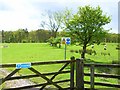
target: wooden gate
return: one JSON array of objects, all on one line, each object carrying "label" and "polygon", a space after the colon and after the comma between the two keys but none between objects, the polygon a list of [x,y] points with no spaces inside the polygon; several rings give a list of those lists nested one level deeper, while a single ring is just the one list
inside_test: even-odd
[{"label": "wooden gate", "polygon": [[[39,84],[26,86],[13,88],[2,88],[2,90],[17,90],[26,89],[30,88],[37,87],[40,89],[38,90],[42,90],[48,85],[52,85],[56,87],[57,89],[61,90],[65,89],[69,89],[73,90],[75,88],[74,85],[74,65],[75,61],[76,61],[74,57],[71,57],[71,60],[56,61],[44,62],[35,62],[31,63],[31,67],[29,68],[28,69],[36,74],[31,75],[19,76],[12,76],[15,75],[19,70],[23,69],[21,68],[18,69],[14,67],[16,67],[16,64],[4,64],[0,65],[0,68],[15,68],[15,70],[14,70],[8,75],[4,78],[0,79],[0,85],[1,85],[5,82],[9,80],[22,79],[37,77],[40,77],[47,81],[47,83],[43,83]],[[62,64],[64,65],[57,71],[59,72],[44,73],[42,73],[34,68],[33,66],[42,65],[49,65],[52,64],[59,64],[57,65]],[[53,81],[56,76],[60,74],[64,74],[66,73],[70,73],[70,79],[60,80],[62,81]],[[58,85],[58,83],[63,83],[66,82],[70,82],[70,86],[65,88],[61,87],[63,86]],[[50,78],[48,78],[47,75],[54,75]],[[69,69],[65,70],[64,70],[68,65]]]},{"label": "wooden gate", "polygon": [[[38,83],[34,85],[30,85],[21,87],[11,88],[2,88],[2,90],[16,90],[29,89],[37,86],[38,90],[43,90],[48,85],[53,85],[56,89],[61,90],[90,90],[95,90],[97,89],[93,86],[97,85],[111,87],[116,88],[120,88],[120,84],[119,83],[113,84],[109,83],[97,82],[95,81],[95,77],[109,78],[113,78],[117,80],[117,79],[120,80],[120,75],[107,74],[103,74],[95,73],[95,69],[98,67],[116,68],[120,69],[120,64],[90,64],[85,64],[83,63],[83,59],[76,59],[73,57],[71,57],[71,60],[54,61],[46,62],[35,62],[31,63],[31,68],[26,68],[34,73],[35,74],[20,76],[12,76],[14,75],[22,69],[22,68],[17,69],[16,66],[16,64],[4,64],[0,65],[0,68],[16,68],[11,73],[4,78],[1,78],[0,81],[0,85],[1,85],[5,82],[10,80],[23,79],[33,78],[40,77],[46,81],[46,83],[42,83],[38,84]],[[33,66],[49,65],[53,65],[54,64],[58,65],[62,64],[62,67],[56,72],[43,73],[39,70],[36,70]],[[70,79],[66,79],[57,81],[54,80],[54,78],[61,74],[69,74]],[[64,87],[58,84],[61,83],[66,83],[64,82],[69,82],[69,86],[68,87]],[[91,68],[90,69],[90,73],[86,72],[84,74],[84,71],[85,67]],[[84,78],[86,76],[90,76],[90,81],[85,81]],[[84,86],[85,84],[89,84],[90,86],[89,88],[85,88]],[[46,77],[50,75],[52,75],[52,77],[50,78]],[[69,69],[66,69],[66,67],[68,68],[69,66]],[[77,65],[74,65],[75,64]]]}]

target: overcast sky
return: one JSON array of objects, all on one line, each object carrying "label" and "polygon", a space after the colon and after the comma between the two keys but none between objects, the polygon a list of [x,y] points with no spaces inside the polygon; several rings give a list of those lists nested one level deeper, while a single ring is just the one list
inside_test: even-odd
[{"label": "overcast sky", "polygon": [[112,28],[112,32],[118,33],[118,1],[120,0],[99,0],[101,1],[93,0],[60,0],[0,0],[0,30],[16,30],[20,28],[27,28],[29,31],[34,30],[40,29],[40,23],[43,18],[41,14],[44,13],[45,10],[52,10],[50,11],[62,10],[67,7],[70,8],[72,8],[75,12],[77,9],[77,7],[81,6],[90,5],[94,7],[97,7],[98,5],[102,8],[103,12],[110,16],[111,16],[112,20],[110,24],[106,25],[105,28],[106,29]]}]

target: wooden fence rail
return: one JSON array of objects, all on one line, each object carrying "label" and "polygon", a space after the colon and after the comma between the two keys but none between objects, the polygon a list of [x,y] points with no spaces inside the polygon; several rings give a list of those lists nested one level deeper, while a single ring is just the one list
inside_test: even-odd
[{"label": "wooden fence rail", "polygon": [[90,76],[90,81],[84,81],[85,84],[90,84],[90,86],[92,90],[96,88],[94,88],[95,85],[104,86],[116,88],[120,88],[120,83],[113,84],[111,83],[107,83],[97,82],[95,81],[95,77],[109,78],[114,78],[112,79],[120,80],[120,75],[112,74],[108,74],[104,73],[106,74],[95,73],[95,69],[99,67],[102,68],[100,67],[107,68],[111,68],[111,69],[115,68],[120,69],[120,64],[84,64],[84,67],[89,67],[90,69],[90,73],[84,73],[84,76]]},{"label": "wooden fence rail", "polygon": [[[113,84],[109,83],[97,82],[95,81],[95,77],[110,78],[117,79],[115,80],[120,79],[120,75],[110,74],[104,74],[96,73],[95,70],[98,67],[119,68],[120,68],[120,64],[90,64],[84,64],[84,60],[82,59],[75,59],[75,57],[71,57],[71,60],[61,60],[45,62],[32,62],[30,68],[26,68],[33,72],[35,73],[33,74],[21,76],[12,76],[14,75],[20,70],[23,68],[18,69],[16,68],[16,64],[2,64],[1,63],[0,68],[15,68],[9,75],[4,78],[1,78],[0,81],[0,85],[7,81],[19,79],[26,79],[40,77],[47,81],[45,82],[47,83],[42,83],[34,85],[25,86],[13,88],[2,88],[2,90],[18,90],[31,88],[36,87],[40,89],[38,90],[42,90],[48,85],[52,85],[59,89],[60,90],[85,90],[83,89],[87,90],[87,88],[85,88],[84,84],[88,84],[90,85],[89,89],[94,90],[96,85],[103,86],[118,88],[120,88],[120,84]],[[56,65],[62,64],[63,66],[57,71],[56,72],[42,73],[34,68],[33,66],[47,65],[51,65],[53,64],[58,64]],[[61,74],[69,74],[71,78],[62,80],[57,81],[53,80],[59,75]],[[70,86],[68,87],[63,88],[63,87],[59,85],[59,83],[63,83],[66,82],[70,82]],[[84,73],[84,71],[85,67],[90,68],[90,72],[88,73]],[[84,78],[85,76],[89,76],[90,77],[90,81],[85,81]],[[69,64],[69,69],[65,69]],[[52,75],[52,77],[50,78],[46,77],[49,76]],[[75,76],[76,78],[76,79],[74,78]]]}]

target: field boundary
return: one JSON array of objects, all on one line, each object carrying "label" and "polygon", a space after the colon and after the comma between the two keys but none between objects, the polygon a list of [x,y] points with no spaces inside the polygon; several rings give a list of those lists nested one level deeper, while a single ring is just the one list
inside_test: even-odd
[{"label": "field boundary", "polygon": [[[69,89],[73,90],[75,89],[79,90],[83,90],[85,89],[84,84],[88,84],[90,85],[90,89],[94,90],[96,88],[94,87],[95,85],[111,87],[116,88],[120,88],[120,84],[116,83],[117,84],[107,83],[97,82],[95,81],[95,77],[112,78],[117,79],[115,80],[120,80],[120,75],[110,74],[101,74],[95,73],[95,67],[103,67],[116,68],[120,68],[120,64],[94,64],[96,63],[92,64],[84,64],[84,60],[82,59],[75,59],[75,57],[71,57],[71,60],[63,60],[57,61],[41,62],[32,62],[31,65],[31,67],[27,68],[31,71],[35,73],[34,74],[21,76],[12,76],[20,70],[23,68],[17,69],[14,67],[16,67],[16,64],[1,64],[0,67],[1,68],[15,68],[10,74],[5,77],[6,78],[1,78],[0,81],[0,85],[1,85],[5,82],[11,80],[32,78],[35,77],[40,77],[44,79],[45,81],[46,79],[46,83],[44,83],[33,85],[26,86],[13,88],[2,88],[2,90],[14,90],[12,89],[16,90],[25,89],[36,87],[39,87],[40,90],[42,90],[48,85],[52,85],[61,90],[64,89]],[[53,64],[58,64],[56,65],[63,64],[63,66],[56,72],[42,73],[41,72],[37,70],[33,67],[32,66],[43,65],[51,65]],[[70,77],[69,79],[60,80],[58,81],[54,81],[54,79],[57,75],[62,74],[67,74],[65,73],[69,73]],[[63,83],[66,82],[70,82],[70,86],[68,87],[63,88],[63,87],[59,85],[59,83]],[[86,67],[90,68],[90,73],[84,73],[84,68]],[[90,81],[86,81],[84,80],[84,76],[90,76]],[[70,67],[69,70],[63,70],[68,66]],[[46,77],[50,75],[53,75],[50,79]],[[75,80],[76,77],[76,82]]]}]

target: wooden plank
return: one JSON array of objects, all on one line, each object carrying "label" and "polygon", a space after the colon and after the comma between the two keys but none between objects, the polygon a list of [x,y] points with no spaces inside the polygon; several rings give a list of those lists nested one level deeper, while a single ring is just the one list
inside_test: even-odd
[{"label": "wooden plank", "polygon": [[54,64],[58,64],[67,63],[74,62],[76,61],[66,60],[58,60],[54,61],[44,62],[37,62],[31,63],[32,66],[41,65]]},{"label": "wooden plank", "polygon": [[31,67],[30,69],[29,67],[29,69],[44,79],[50,84],[52,84],[57,87],[57,88],[62,90],[63,88],[56,84],[57,83],[51,82],[53,81],[49,79],[36,70],[35,69]]},{"label": "wooden plank", "polygon": [[[23,76],[17,76],[8,78],[6,81],[10,80],[21,79],[26,79],[30,78],[39,77],[39,75],[27,75]],[[49,75],[53,75],[59,72],[50,72],[52,73],[43,73],[42,75],[48,76]],[[70,71],[62,71],[58,73],[61,74],[70,73]],[[4,78],[0,79],[1,80]]]},{"label": "wooden plank", "polygon": [[[53,61],[43,62],[33,62],[32,61],[31,66],[42,65],[47,65],[50,64],[48,65],[53,64],[59,64],[66,63],[75,62],[76,60],[73,61],[69,60],[55,60],[57,61]],[[0,64],[0,68],[5,68],[16,67],[16,64]]]},{"label": "wooden plank", "polygon": [[[66,63],[54,76],[50,79],[52,81],[63,69],[70,63]],[[43,90],[44,87],[45,89],[46,85],[43,86],[39,89],[42,90]]]},{"label": "wooden plank", "polygon": [[93,64],[87,63],[85,64],[84,65],[84,66],[89,67],[92,65],[94,65],[96,67],[107,67],[116,68],[120,68],[120,64],[102,64],[98,63],[100,64],[96,63]]},{"label": "wooden plank", "polygon": [[98,85],[111,87],[120,88],[120,84],[111,84],[107,83],[95,82],[95,85]]},{"label": "wooden plank", "polygon": [[[107,83],[95,82],[94,85],[105,86],[109,87],[120,88],[120,84],[113,84]],[[88,81],[84,81],[85,84],[90,84],[90,82]]]},{"label": "wooden plank", "polygon": [[80,67],[80,59],[76,59],[76,90],[79,90],[80,88],[80,69],[79,71]]},{"label": "wooden plank", "polygon": [[[101,74],[95,73],[94,76],[97,77],[102,77],[109,78],[120,79],[120,75],[108,74]],[[90,73],[84,73],[85,76],[90,76]]]},{"label": "wooden plank", "polygon": [[[74,62],[71,62],[70,65],[70,72],[71,70],[70,75],[70,90],[73,90],[74,88]],[[71,60],[75,60],[75,57],[71,57]]]},{"label": "wooden plank", "polygon": [[94,90],[94,65],[91,65],[90,70],[91,74],[90,75],[90,89],[93,90]]},{"label": "wooden plank", "polygon": [[76,59],[76,86],[77,90],[84,90],[84,69],[83,64],[84,66],[83,59]]},{"label": "wooden plank", "polygon": [[12,76],[20,70],[21,69],[16,69],[13,71],[3,79],[1,80],[0,85],[3,83]]},{"label": "wooden plank", "polygon": [[[57,64],[71,62],[76,62],[76,60],[73,61],[69,60],[58,60],[56,61],[42,62],[32,62],[31,64],[32,66],[41,65],[53,64]],[[120,64],[94,64],[95,67],[107,67],[120,68]],[[0,68],[5,68],[16,67],[16,64],[0,64]],[[84,63],[84,66],[89,67],[92,65],[90,63],[86,63],[85,65]]]},{"label": "wooden plank", "polygon": [[5,68],[16,67],[16,64],[0,64],[0,68]]}]

